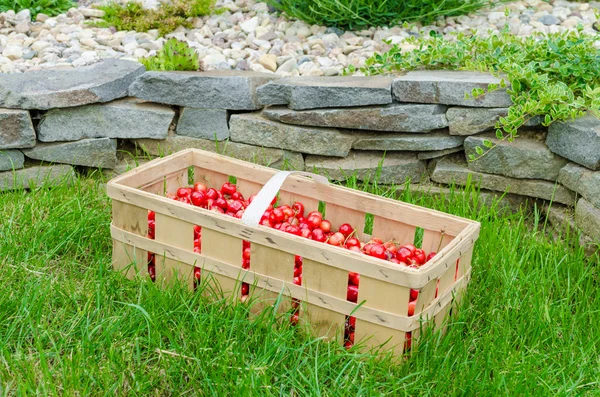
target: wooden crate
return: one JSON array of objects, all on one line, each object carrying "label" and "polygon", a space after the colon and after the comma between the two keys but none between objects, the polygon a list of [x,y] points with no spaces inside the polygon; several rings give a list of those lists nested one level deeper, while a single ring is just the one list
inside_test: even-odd
[{"label": "wooden crate", "polygon": [[[337,186],[317,184],[309,178],[301,176],[289,176],[279,192],[280,202],[290,204],[297,200],[303,202],[308,210],[316,210],[320,202],[325,203],[326,216],[335,228],[346,221],[362,232],[368,215],[373,217],[372,235],[385,240],[394,238],[403,244],[412,243],[418,227],[423,229],[423,248],[426,252],[437,251],[438,255],[419,269],[398,266],[390,262],[261,226],[247,226],[238,219],[189,205],[164,197],[165,192],[175,192],[178,187],[188,186],[188,168],[193,167],[194,180],[203,182],[217,189],[232,176],[236,176],[238,189],[246,197],[257,192],[278,171],[264,167],[191,148],[148,163],[110,181],[106,189],[113,200],[113,219],[111,227],[113,242],[113,267],[131,277],[147,274],[148,251],[157,254],[157,282],[171,282],[176,279],[194,288],[193,266],[202,267],[202,282],[219,281],[212,286],[227,295],[237,297],[241,280],[255,286],[251,291],[266,301],[283,296],[288,303],[290,297],[303,301],[299,319],[310,324],[316,335],[335,338],[340,342],[346,315],[356,316],[356,340],[369,348],[382,345],[398,354],[403,352],[407,333],[414,340],[424,324],[442,326],[454,299],[460,297],[470,278],[472,250],[480,229],[480,223],[420,207]],[[347,301],[348,272],[360,273],[358,305]],[[303,286],[292,284],[295,254],[303,257]],[[251,266],[249,270],[242,269],[242,240],[251,241]],[[202,254],[193,253],[193,225],[202,226]],[[155,240],[147,238],[147,210],[156,212]],[[420,290],[414,316],[407,316],[410,288]],[[363,232],[360,237],[364,241],[371,236]]]}]

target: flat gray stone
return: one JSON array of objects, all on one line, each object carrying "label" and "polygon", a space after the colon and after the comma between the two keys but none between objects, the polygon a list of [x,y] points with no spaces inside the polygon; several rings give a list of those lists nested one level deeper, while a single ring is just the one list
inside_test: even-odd
[{"label": "flat gray stone", "polygon": [[600,171],[591,171],[576,164],[570,163],[561,169],[559,173],[558,181],[564,186],[580,195],[595,206],[600,208]]},{"label": "flat gray stone", "polygon": [[416,157],[420,160],[428,160],[445,156],[451,154],[461,152],[463,151],[463,147],[454,147],[456,148],[451,148],[437,151],[423,152],[418,152]]},{"label": "flat gray stone", "polygon": [[21,151],[17,150],[2,150],[0,153],[0,171],[4,171],[23,168],[24,164],[24,156]]},{"label": "flat gray stone", "polygon": [[465,93],[471,95],[473,88],[480,88],[487,90],[489,84],[500,84],[500,79],[486,73],[466,71],[440,71],[425,70],[421,71],[412,71],[402,76],[395,78],[392,85],[394,98],[399,102],[406,102],[429,103],[475,107],[508,107],[513,104],[505,89],[499,89],[474,99],[465,99]]},{"label": "flat gray stone", "polygon": [[137,62],[115,59],[106,59],[90,66],[65,70],[55,70],[35,71],[18,74],[5,74],[0,81],[0,107],[41,110],[77,106],[100,102],[108,102],[118,98],[127,96],[128,88],[135,78],[144,73],[145,67]]},{"label": "flat gray stone", "polygon": [[75,173],[72,167],[67,165],[55,165],[53,166],[39,166],[12,171],[9,171],[0,173],[0,191],[12,190],[22,188],[27,189],[42,186],[53,186],[65,183],[70,185],[75,177]]},{"label": "flat gray stone", "polygon": [[494,128],[500,117],[506,117],[508,113],[508,108],[474,108],[452,107],[447,110],[446,116],[449,124],[449,131],[451,135],[474,135]]},{"label": "flat gray stone", "polygon": [[294,126],[269,120],[258,114],[249,113],[232,115],[230,121],[230,132],[232,141],[246,144],[290,150],[310,154],[340,157],[347,156],[352,145],[353,136],[334,129],[311,127]]},{"label": "flat gray stone", "polygon": [[463,145],[464,137],[456,136],[451,136],[444,132],[424,134],[374,134],[358,136],[351,148],[358,150],[377,150],[400,151],[426,151],[428,152],[460,147]]},{"label": "flat gray stone", "polygon": [[[531,131],[521,131],[518,137],[512,142],[498,140],[493,133],[467,137],[464,143],[467,158],[473,154],[477,160],[468,162],[469,169],[480,172],[502,175],[509,177],[523,179],[541,179],[556,182],[559,172],[569,161],[551,152],[544,142],[545,132]],[[498,146],[488,150],[483,144],[486,139]],[[483,156],[479,156],[476,152],[476,147],[481,147],[485,152]]]},{"label": "flat gray stone", "polygon": [[578,228],[595,241],[600,243],[600,209],[590,203],[583,198],[577,202],[577,205],[575,211],[575,222]]},{"label": "flat gray stone", "polygon": [[448,123],[445,116],[446,106],[437,105],[401,104],[395,103],[384,106],[376,106],[357,108],[316,109],[312,110],[296,111],[283,107],[272,107],[263,111],[263,115],[272,120],[288,124],[312,126],[381,131],[424,133],[447,127]]},{"label": "flat gray stone", "polygon": [[575,197],[574,193],[560,185],[557,185],[551,182],[539,180],[530,180],[516,179],[497,175],[480,173],[468,169],[466,161],[462,155],[452,155],[439,159],[433,160],[429,165],[431,178],[434,182],[448,184],[466,185],[470,174],[472,177],[472,182],[479,185],[483,189],[509,193],[552,201],[568,205],[573,205],[575,201]]},{"label": "flat gray stone", "polygon": [[35,146],[36,136],[29,112],[24,110],[0,109],[0,149],[21,148],[27,148]]},{"label": "flat gray stone", "polygon": [[174,111],[169,107],[152,103],[147,103],[132,98],[128,98],[104,104],[97,104],[71,108],[55,109],[49,111],[43,115],[38,130],[38,139],[43,142],[70,141],[93,138],[119,138],[126,139],[143,138],[162,139],[166,138],[171,123],[175,115]]},{"label": "flat gray stone", "polygon": [[304,160],[302,154],[280,149],[267,148],[228,141],[222,142],[215,142],[211,140],[193,138],[184,136],[179,136],[173,135],[164,140],[139,139],[134,141],[137,147],[145,154],[153,156],[164,156],[184,149],[193,148],[221,154],[242,160],[279,169],[288,168],[286,169],[304,170]]},{"label": "flat gray stone", "polygon": [[323,108],[352,107],[358,106],[383,105],[392,103],[391,86],[392,78],[381,76],[358,77],[344,76],[337,76],[333,77],[292,77],[275,80],[257,89],[259,101],[262,105],[289,105],[289,108],[296,110]]},{"label": "flat gray stone", "polygon": [[592,115],[588,115],[568,122],[554,122],[549,127],[549,131],[546,142],[550,150],[574,162],[593,170],[600,170],[600,120]]},{"label": "flat gray stone", "polygon": [[258,87],[276,78],[274,74],[234,71],[213,71],[211,72],[148,72],[139,77],[130,87],[129,92],[130,96],[159,103],[195,108],[211,109],[254,110],[261,107],[257,99],[256,91]]},{"label": "flat gray stone", "polygon": [[221,109],[207,109],[185,108],[181,112],[176,131],[177,134],[190,137],[221,141],[229,138],[228,115],[227,110]]},{"label": "flat gray stone", "polygon": [[[384,152],[356,152],[352,151],[346,158],[334,158],[330,157],[309,155],[306,159],[306,170],[323,174],[334,180],[345,180],[356,174],[357,179],[363,181],[367,180],[372,181],[376,178],[378,171],[380,175],[377,182],[385,184],[401,184],[409,180],[417,183],[427,178],[425,163],[416,159],[416,155],[404,153],[386,153],[384,158]],[[383,165],[379,166],[383,158]]]},{"label": "flat gray stone", "polygon": [[103,168],[114,168],[117,163],[116,153],[117,143],[116,139],[104,138],[98,139],[85,139],[73,142],[55,143],[38,143],[34,148],[23,150],[23,152],[28,158],[53,163],[64,163],[74,165]]}]

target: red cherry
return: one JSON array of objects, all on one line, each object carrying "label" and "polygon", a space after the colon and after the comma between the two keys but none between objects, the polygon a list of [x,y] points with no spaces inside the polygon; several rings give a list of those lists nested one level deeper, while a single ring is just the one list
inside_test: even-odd
[{"label": "red cherry", "polygon": [[371,243],[367,243],[363,248],[365,254],[370,255],[370,253],[372,249],[375,245],[376,244]]},{"label": "red cherry", "polygon": [[155,219],[155,212],[150,210],[148,210],[148,220],[150,220],[154,221]]},{"label": "red cherry", "polygon": [[290,321],[293,326],[296,326],[299,322],[299,317],[298,313],[291,314]]},{"label": "red cherry", "polygon": [[434,258],[437,254],[436,252],[431,252],[426,258],[426,262],[427,262]]},{"label": "red cherry", "polygon": [[215,200],[220,197],[219,196],[218,192],[213,188],[209,188],[206,193],[205,196],[209,199]]},{"label": "red cherry", "polygon": [[294,277],[293,282],[296,285],[301,285],[302,283],[302,275],[298,275],[300,276]]},{"label": "red cherry", "polygon": [[199,235],[201,234],[201,230],[202,230],[201,226],[197,225],[194,225],[194,235]]},{"label": "red cherry", "polygon": [[249,293],[249,284],[247,283],[242,283],[241,290],[241,294],[244,295],[248,295]]},{"label": "red cherry", "polygon": [[240,192],[237,191],[232,194],[231,195],[231,199],[236,200],[244,201],[244,197],[243,196]]},{"label": "red cherry", "polygon": [[223,214],[226,212],[221,208],[217,206],[213,206],[211,209],[211,211],[216,212]]},{"label": "red cherry", "polygon": [[417,299],[419,294],[419,291],[414,289],[411,289],[410,292],[410,301],[413,301]]},{"label": "red cherry", "polygon": [[357,247],[360,248],[360,240],[356,239],[358,238],[351,237],[346,240],[346,244],[345,244],[347,248],[353,247]]},{"label": "red cherry", "polygon": [[344,348],[349,349],[352,347],[353,347],[353,343],[348,340],[344,341]]},{"label": "red cherry", "polygon": [[350,316],[347,321],[347,328],[352,331],[355,329],[356,323],[356,317]]},{"label": "red cherry", "polygon": [[270,221],[269,219],[264,219],[260,221],[260,225],[270,227],[268,228],[273,228],[273,226]]},{"label": "red cherry", "polygon": [[372,238],[371,242],[375,244],[379,244],[383,245],[383,241],[381,239],[377,238]]},{"label": "red cherry", "polygon": [[322,220],[321,218],[317,216],[312,215],[307,218],[307,222],[309,226],[310,226],[314,229],[319,228],[321,224]]},{"label": "red cherry", "polygon": [[360,275],[357,273],[350,272],[349,275],[349,284],[352,285],[357,286],[359,285]]},{"label": "red cherry", "polygon": [[337,232],[330,236],[328,240],[327,239],[328,244],[335,246],[341,246],[343,243],[345,238],[344,235],[339,232]]},{"label": "red cherry", "polygon": [[285,217],[284,214],[284,213],[281,209],[277,208],[274,208],[272,212],[270,218],[271,223],[283,222]]},{"label": "red cherry", "polygon": [[297,218],[298,217],[304,217],[304,209],[305,211],[304,205],[300,202],[296,201],[292,206],[292,209],[295,213]]},{"label": "red cherry", "polygon": [[395,257],[388,260],[391,262],[397,264],[401,264],[401,262],[397,259]]},{"label": "red cherry", "polygon": [[177,191],[177,196],[181,198],[190,196],[193,190],[190,188],[179,188]]},{"label": "red cherry", "polygon": [[232,200],[229,204],[228,202],[227,210],[231,212],[237,213],[239,211],[243,209],[243,203],[239,200]]},{"label": "red cherry", "polygon": [[214,206],[216,206],[224,210],[227,210],[228,206],[228,201],[223,198],[217,198],[214,202]]},{"label": "red cherry", "polygon": [[345,223],[340,226],[339,231],[341,233],[345,236],[348,237],[354,230],[354,229],[350,224],[346,223]]},{"label": "red cherry", "polygon": [[359,247],[355,246],[354,246],[347,248],[351,251],[358,252],[358,253],[362,253],[362,251]]},{"label": "red cherry", "polygon": [[191,203],[195,206],[201,206],[205,204],[206,198],[205,200],[205,195],[203,192],[193,191],[190,196]]},{"label": "red cherry", "polygon": [[348,336],[348,341],[353,344],[354,344],[355,334],[355,332],[350,332]]},{"label": "red cherry", "polygon": [[305,238],[311,238],[312,234],[311,230],[307,228],[303,228],[299,230],[301,231],[301,233],[300,235]]},{"label": "red cherry", "polygon": [[197,192],[207,193],[207,186],[204,184],[200,182],[196,182],[194,185],[193,190]]},{"label": "red cherry", "polygon": [[244,259],[242,261],[242,268],[245,269],[249,269],[250,267],[250,260]]},{"label": "red cherry", "polygon": [[287,227],[286,232],[292,234],[300,236],[301,234],[301,230],[298,226],[292,225],[291,225]]},{"label": "red cherry", "polygon": [[326,241],[326,237],[322,229],[315,229],[311,231],[312,237],[312,239],[319,242],[324,242]]},{"label": "red cherry", "polygon": [[402,247],[397,251],[396,255],[396,259],[397,259],[402,262],[409,263],[410,263],[412,255],[412,252],[408,249],[406,247]]},{"label": "red cherry", "polygon": [[323,220],[320,224],[319,228],[320,227],[326,233],[331,231],[331,223],[327,220]]},{"label": "red cherry", "polygon": [[416,305],[416,301],[410,301],[408,305],[408,316],[413,316],[415,311]]},{"label": "red cherry", "polygon": [[245,211],[246,210],[242,209],[237,212],[236,211],[235,217],[239,219],[241,219]]},{"label": "red cherry", "polygon": [[187,197],[181,197],[180,196],[179,201],[186,204],[191,204],[191,202],[189,196],[185,196]]},{"label": "red cherry", "polygon": [[386,256],[386,250],[383,245],[379,244],[374,244],[369,253],[372,256],[381,259],[387,259]]},{"label": "red cherry", "polygon": [[351,302],[356,303],[358,299],[358,287],[354,285],[349,285],[347,291],[347,300]]},{"label": "red cherry", "polygon": [[194,267],[194,279],[196,280],[200,280],[201,276],[201,268],[197,267]]},{"label": "red cherry", "polygon": [[295,267],[294,270],[294,278],[301,276],[302,272],[302,271],[301,267]]},{"label": "red cherry", "polygon": [[250,247],[243,249],[243,253],[242,257],[245,259],[249,260],[250,259],[251,251]]},{"label": "red cherry", "polygon": [[322,221],[323,217],[323,216],[321,212],[317,211],[313,211],[309,213],[308,216],[316,216],[320,218]]},{"label": "red cherry", "polygon": [[295,213],[292,208],[286,205],[279,207],[283,212],[284,214],[284,219],[287,220],[294,217],[295,215]]},{"label": "red cherry", "polygon": [[411,244],[408,244],[403,247],[406,248],[411,251],[412,254],[414,254],[416,250],[416,247],[415,246]]},{"label": "red cherry", "polygon": [[154,281],[155,281],[156,275],[155,269],[155,265],[151,265],[153,264],[149,265],[148,266],[148,272],[151,280]]},{"label": "red cherry", "polygon": [[426,261],[426,257],[425,254],[421,253],[419,253],[415,255],[415,260],[419,266],[424,265]]},{"label": "red cherry", "polygon": [[389,242],[384,244],[384,247],[393,254],[395,255],[397,251],[398,250],[396,245],[393,243]]},{"label": "red cherry", "polygon": [[234,194],[237,190],[236,185],[228,182],[227,182],[223,184],[221,188],[221,193],[226,195],[230,195]]}]

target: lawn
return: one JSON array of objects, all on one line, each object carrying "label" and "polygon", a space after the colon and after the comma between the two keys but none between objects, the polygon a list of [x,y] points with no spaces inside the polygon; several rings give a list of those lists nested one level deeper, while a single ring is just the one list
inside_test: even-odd
[{"label": "lawn", "polygon": [[[249,319],[247,305],[232,306],[222,301],[210,302],[198,295],[179,289],[159,290],[149,281],[129,281],[111,270],[110,203],[103,190],[100,175],[78,177],[73,186],[0,193],[0,394],[5,395],[249,395],[350,395],[600,395],[600,306],[599,281],[600,265],[597,257],[586,259],[582,248],[548,238],[543,213],[502,213],[497,203],[482,204],[473,188],[467,194],[459,190],[440,198],[404,193],[400,199],[477,220],[482,223],[481,235],[475,249],[472,281],[458,313],[450,322],[446,336],[428,332],[410,358],[399,365],[384,357],[350,351],[310,337],[267,312],[257,318]],[[382,194],[387,190],[369,186],[367,190]]]}]

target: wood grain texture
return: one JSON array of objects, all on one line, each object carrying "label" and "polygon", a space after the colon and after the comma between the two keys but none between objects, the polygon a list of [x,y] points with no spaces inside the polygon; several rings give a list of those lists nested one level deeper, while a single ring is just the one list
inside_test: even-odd
[{"label": "wood grain texture", "polygon": [[[130,244],[125,244],[113,239],[113,247],[112,264],[114,269],[124,274],[127,278],[132,279],[137,275],[145,278],[148,274],[147,270],[148,256],[148,252]],[[134,233],[140,236],[147,236],[148,230],[148,210],[144,208],[117,201],[113,201],[112,210],[112,224],[123,230]]]}]

